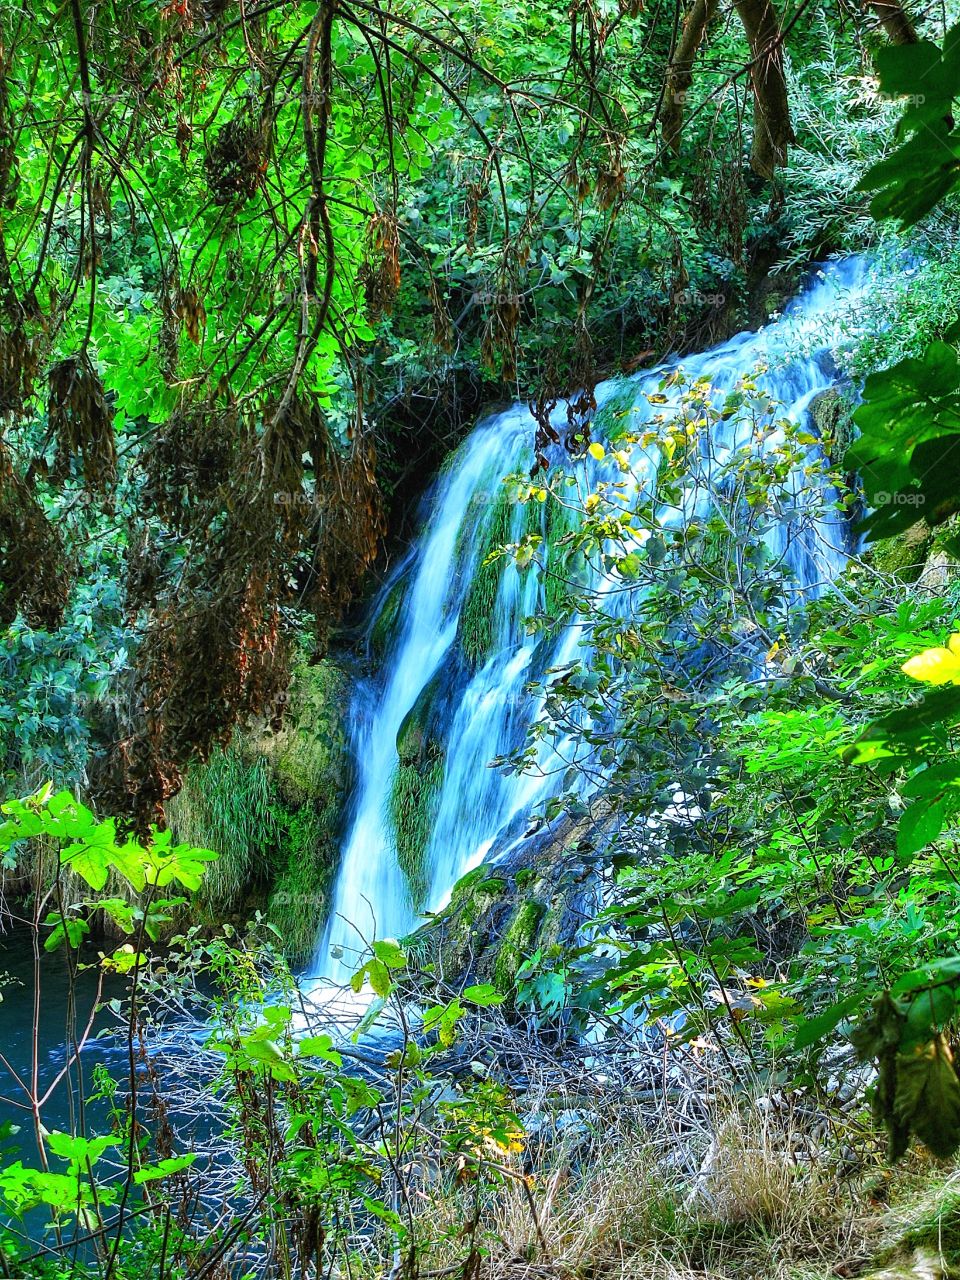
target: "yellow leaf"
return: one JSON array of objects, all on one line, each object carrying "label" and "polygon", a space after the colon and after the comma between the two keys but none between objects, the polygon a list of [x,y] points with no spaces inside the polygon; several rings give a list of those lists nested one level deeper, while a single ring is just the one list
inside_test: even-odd
[{"label": "yellow leaf", "polygon": [[599,461],[605,457],[605,450],[603,446],[597,442],[589,444],[588,452],[593,458]]},{"label": "yellow leaf", "polygon": [[960,632],[949,637],[947,648],[935,647],[914,656],[901,665],[903,672],[916,680],[937,685],[949,683],[960,683]]}]

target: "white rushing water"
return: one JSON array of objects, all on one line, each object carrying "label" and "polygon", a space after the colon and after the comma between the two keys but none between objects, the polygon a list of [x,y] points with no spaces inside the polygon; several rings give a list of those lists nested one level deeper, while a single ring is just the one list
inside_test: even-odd
[{"label": "white rushing water", "polygon": [[[357,684],[351,710],[351,736],[357,771],[332,911],[318,942],[313,973],[341,982],[350,975],[366,941],[408,933],[424,910],[442,907],[457,879],[485,858],[503,851],[524,834],[526,816],[560,786],[562,769],[514,776],[488,767],[492,759],[519,747],[540,706],[525,686],[576,656],[582,637],[575,620],[551,641],[527,633],[523,622],[543,604],[541,575],[519,572],[509,557],[499,562],[499,578],[481,663],[473,665],[463,654],[461,616],[489,534],[502,476],[529,468],[535,423],[525,407],[517,406],[481,422],[450,459],[425,506],[421,535],[381,594],[380,609],[400,597],[379,672]],[[768,368],[757,381],[781,407],[779,415],[801,423],[816,395],[835,382],[831,353],[857,325],[858,305],[869,285],[869,265],[861,258],[829,265],[780,318],[757,333],[743,333],[709,351],[679,360],[689,381],[706,375],[720,399],[761,364]],[[436,778],[417,901],[398,859],[390,802],[399,761],[397,739],[412,712],[436,745]],[[844,560],[845,530],[838,514],[821,517],[812,536],[784,540],[780,548],[800,589],[814,590],[836,575]],[[657,390],[666,366],[596,388],[599,405],[632,389],[631,429],[653,415],[645,396]],[[718,423],[712,443],[716,451],[739,446],[745,428],[735,419]],[[530,514],[519,503],[512,512],[509,540],[517,541]],[[550,557],[546,537],[538,555]],[[557,411],[558,425],[566,420],[562,404]]]}]

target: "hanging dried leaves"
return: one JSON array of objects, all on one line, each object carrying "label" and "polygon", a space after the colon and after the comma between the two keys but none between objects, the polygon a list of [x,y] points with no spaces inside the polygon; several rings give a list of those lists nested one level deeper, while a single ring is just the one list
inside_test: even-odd
[{"label": "hanging dried leaves", "polygon": [[32,395],[39,364],[36,339],[29,338],[21,324],[16,324],[0,333],[0,414],[8,413],[22,416],[26,407],[26,403]]},{"label": "hanging dried leaves", "polygon": [[185,534],[200,520],[204,523],[226,504],[242,448],[247,440],[247,426],[235,409],[205,410],[195,407],[175,412],[144,451],[141,462],[146,478],[144,497],[146,506],[174,530]]},{"label": "hanging dried leaves", "polygon": [[401,283],[399,227],[395,212],[381,212],[369,220],[367,227],[367,257],[361,269],[361,273],[368,310],[371,318],[378,319],[391,310]]},{"label": "hanging dried leaves", "polygon": [[62,541],[23,479],[16,474],[9,453],[0,445],[0,626],[9,626],[20,611],[31,626],[52,630],[60,624],[68,598],[70,579]]},{"label": "hanging dried leaves", "polygon": [[[269,709],[286,686],[290,651],[282,611],[289,605],[310,609],[328,622],[353,598],[359,579],[375,556],[383,528],[372,450],[363,433],[346,453],[331,440],[320,407],[304,396],[294,395],[245,414],[233,406],[215,411],[198,406],[174,415],[145,452],[145,519],[129,538],[126,583],[128,605],[141,619],[136,681],[115,734],[115,743],[93,781],[100,802],[142,829],[159,817],[161,804],[178,790],[186,766],[228,739],[234,728]],[[157,519],[175,536],[156,533]]]},{"label": "hanging dried leaves", "polygon": [[492,372],[499,370],[500,376],[504,382],[515,382],[517,375],[517,332],[521,317],[518,292],[509,280],[501,279],[495,292],[489,300],[481,341],[481,359],[485,367]]},{"label": "hanging dried leaves", "polygon": [[73,462],[80,458],[85,483],[91,491],[107,494],[115,484],[117,461],[112,409],[109,404],[102,382],[87,353],[58,362],[50,369],[48,377],[49,389],[48,414],[49,433],[55,443],[54,480],[61,481],[70,475]]},{"label": "hanging dried leaves", "polygon": [[195,344],[199,344],[201,339],[201,330],[206,324],[206,311],[202,301],[195,289],[186,289],[179,292],[177,299],[177,310],[186,330],[188,338]]},{"label": "hanging dried leaves", "polygon": [[[91,783],[100,804],[109,812],[127,815],[133,827],[141,831],[162,818],[162,804],[179,789],[186,766],[194,759],[205,760],[215,745],[226,743],[234,728],[275,702],[289,681],[289,650],[283,636],[279,607],[268,600],[274,584],[251,572],[237,594],[235,582],[205,598],[192,594],[157,611],[151,618],[140,644],[135,682],[112,748],[97,764]],[[188,574],[188,587],[197,588],[208,574],[199,566],[196,577]]]},{"label": "hanging dried leaves", "polygon": [[205,171],[208,185],[216,203],[224,206],[244,204],[261,189],[267,165],[267,129],[264,123],[254,121],[248,114],[241,114],[221,127],[210,146],[205,159]]}]

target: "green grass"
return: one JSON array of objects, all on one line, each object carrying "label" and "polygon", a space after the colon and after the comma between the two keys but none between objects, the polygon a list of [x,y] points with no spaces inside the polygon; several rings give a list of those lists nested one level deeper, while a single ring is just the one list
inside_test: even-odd
[{"label": "green grass", "polygon": [[190,770],[183,791],[168,805],[168,819],[178,839],[216,850],[221,855],[206,877],[196,904],[201,915],[217,920],[251,914],[263,908],[280,931],[286,956],[295,965],[310,958],[319,923],[324,920],[339,859],[339,825],[349,781],[349,762],[343,721],[346,702],[346,677],[330,662],[297,665],[283,724],[278,732],[244,740],[237,738],[227,749],[215,752],[207,765]]},{"label": "green grass", "polygon": [[207,911],[231,913],[237,909],[258,881],[263,882],[267,876],[271,854],[279,835],[275,814],[273,787],[264,757],[245,755],[243,747],[237,742],[215,751],[207,764],[190,770],[183,788],[168,807],[168,819],[179,840],[216,850],[220,856],[210,867],[199,895],[199,904]]}]

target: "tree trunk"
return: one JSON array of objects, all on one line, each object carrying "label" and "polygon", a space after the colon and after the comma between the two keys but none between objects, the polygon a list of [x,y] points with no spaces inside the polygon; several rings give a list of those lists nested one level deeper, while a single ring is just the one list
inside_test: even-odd
[{"label": "tree trunk", "polygon": [[693,6],[687,13],[676,49],[668,68],[661,119],[661,134],[664,145],[675,153],[679,151],[687,93],[692,82],[693,60],[716,10],[717,0],[694,0]]},{"label": "tree trunk", "polygon": [[754,99],[754,128],[750,166],[760,175],[767,178],[786,163],[788,145],[795,140],[791,125],[783,65],[783,53],[779,20],[771,0],[734,0],[736,9],[744,28],[752,54],[751,77]]},{"label": "tree trunk", "polygon": [[882,26],[891,43],[898,45],[918,43],[919,37],[910,19],[901,5],[895,0],[865,0],[865,6],[870,9],[877,15]]}]

